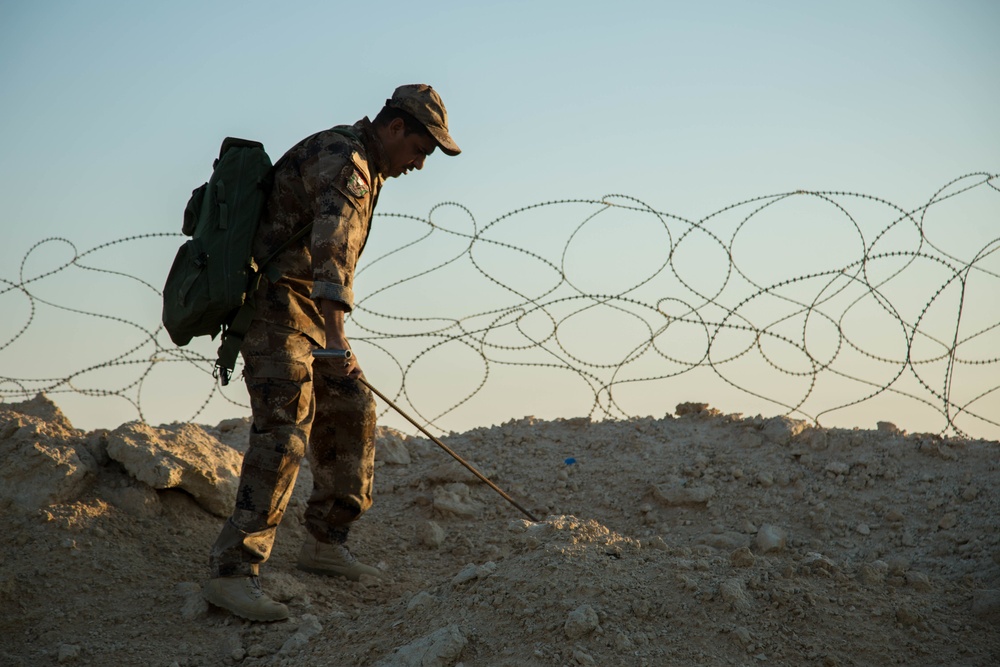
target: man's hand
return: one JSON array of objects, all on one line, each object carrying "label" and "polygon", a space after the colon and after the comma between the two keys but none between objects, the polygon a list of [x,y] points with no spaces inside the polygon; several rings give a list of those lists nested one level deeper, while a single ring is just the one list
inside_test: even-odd
[{"label": "man's hand", "polygon": [[[327,300],[321,300],[321,310],[325,321],[326,349],[341,350],[352,350],[344,330],[344,315],[346,308],[341,302]],[[356,356],[352,353],[345,361],[329,359],[327,367],[331,373],[340,376],[357,378],[363,375]]]}]

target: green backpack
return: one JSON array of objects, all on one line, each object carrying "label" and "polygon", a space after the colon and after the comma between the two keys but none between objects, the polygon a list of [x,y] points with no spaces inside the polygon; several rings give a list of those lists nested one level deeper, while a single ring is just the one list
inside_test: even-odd
[{"label": "green backpack", "polygon": [[[261,143],[230,137],[224,140],[209,181],[193,191],[184,212],[182,232],[192,238],[184,243],[176,254],[163,290],[162,321],[173,342],[179,346],[187,345],[192,338],[205,335],[215,338],[221,331],[223,336],[215,369],[223,385],[228,384],[242,338],[253,312],[246,295],[259,279],[259,268],[252,256],[252,244],[270,187],[272,164]],[[250,310],[241,319],[247,319],[242,331],[235,331],[233,325],[244,305]]]},{"label": "green backpack", "polygon": [[[268,257],[259,262],[252,255],[253,242],[273,178],[273,165],[260,142],[228,137],[223,142],[209,181],[193,191],[185,209],[182,232],[192,238],[184,243],[176,254],[163,289],[162,321],[173,342],[179,346],[187,345],[193,337],[207,335],[215,338],[221,331],[222,337],[213,374],[224,385],[228,385],[244,337],[255,314],[254,296],[268,264],[285,249],[311,231],[311,223],[292,236]],[[354,139],[359,139],[354,132],[345,128],[334,128],[335,132]],[[269,277],[275,281],[281,274]]]}]

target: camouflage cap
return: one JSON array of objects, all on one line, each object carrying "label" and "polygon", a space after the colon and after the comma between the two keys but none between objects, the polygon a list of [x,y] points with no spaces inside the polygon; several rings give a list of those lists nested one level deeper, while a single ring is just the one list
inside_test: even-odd
[{"label": "camouflage cap", "polygon": [[424,125],[437,142],[443,152],[450,156],[458,155],[461,151],[448,132],[447,117],[447,112],[439,95],[432,87],[426,84],[408,84],[397,87],[394,92],[392,98],[386,101],[386,106],[397,108],[407,112]]}]

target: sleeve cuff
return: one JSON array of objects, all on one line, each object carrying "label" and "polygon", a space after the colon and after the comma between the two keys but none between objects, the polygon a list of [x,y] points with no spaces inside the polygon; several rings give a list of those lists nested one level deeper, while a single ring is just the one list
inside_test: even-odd
[{"label": "sleeve cuff", "polygon": [[343,285],[333,283],[317,281],[313,283],[313,287],[310,296],[314,300],[325,299],[342,303],[346,306],[348,311],[353,310],[353,290]]}]

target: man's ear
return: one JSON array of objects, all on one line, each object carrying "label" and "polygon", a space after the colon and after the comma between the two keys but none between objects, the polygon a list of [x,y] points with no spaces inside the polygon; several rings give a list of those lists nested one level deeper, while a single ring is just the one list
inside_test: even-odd
[{"label": "man's ear", "polygon": [[390,135],[394,138],[401,138],[405,133],[405,124],[402,118],[397,117],[391,120],[387,128]]}]

